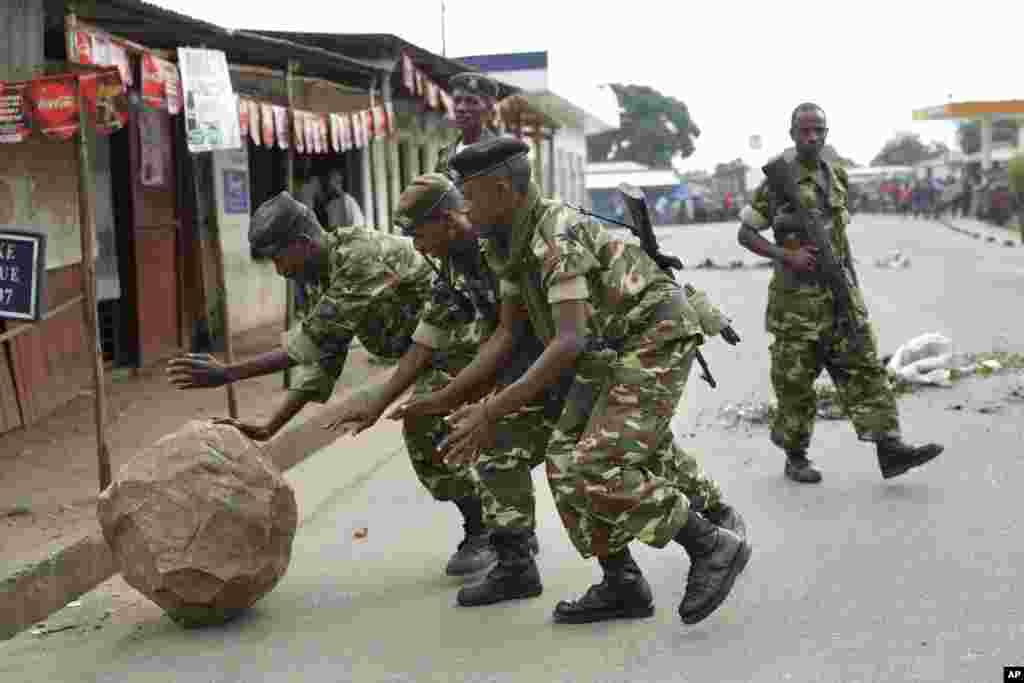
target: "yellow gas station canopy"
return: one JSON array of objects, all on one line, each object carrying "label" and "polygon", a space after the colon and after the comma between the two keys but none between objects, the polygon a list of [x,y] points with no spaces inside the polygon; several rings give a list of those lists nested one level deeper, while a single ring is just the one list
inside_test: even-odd
[{"label": "yellow gas station canopy", "polygon": [[913,111],[913,120],[918,121],[986,118],[1011,118],[1024,117],[1024,100],[1005,100],[1003,101],[973,101],[952,103],[919,109]]}]

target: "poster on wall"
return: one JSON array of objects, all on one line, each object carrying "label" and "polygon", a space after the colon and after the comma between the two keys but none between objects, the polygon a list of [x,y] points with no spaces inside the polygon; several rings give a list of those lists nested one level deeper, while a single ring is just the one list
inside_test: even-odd
[{"label": "poster on wall", "polygon": [[165,93],[166,105],[168,113],[173,116],[179,114],[182,109],[182,98],[181,83],[177,66],[170,62],[161,60],[162,77],[165,88]]},{"label": "poster on wall", "polygon": [[189,48],[178,48],[182,86],[185,98],[186,132],[189,151],[194,153],[224,149],[236,149],[241,147],[237,102],[232,87],[226,57],[223,51]]},{"label": "poster on wall", "polygon": [[30,125],[28,107],[25,96],[26,84],[6,84],[0,81],[0,143],[18,143],[26,139],[30,132]]},{"label": "poster on wall", "polygon": [[229,215],[238,214],[248,215],[250,210],[249,195],[249,180],[247,171],[239,169],[223,169],[223,176],[224,213]]},{"label": "poster on wall", "polygon": [[165,108],[166,96],[165,85],[163,81],[164,72],[161,64],[162,60],[150,54],[144,54],[141,61],[142,85],[142,100],[149,107],[160,109]]},{"label": "poster on wall", "polygon": [[33,116],[43,134],[49,137],[60,140],[70,140],[79,129],[79,104],[76,83],[77,79],[73,76],[33,81],[29,86],[29,96],[33,104]]},{"label": "poster on wall", "polygon": [[42,319],[43,292],[45,279],[46,235],[29,230],[5,229],[0,232],[0,319],[36,321]]},{"label": "poster on wall", "polygon": [[108,135],[124,127],[128,120],[128,103],[119,73],[115,68],[103,72],[80,75],[81,93],[97,132],[103,135]]},{"label": "poster on wall", "polygon": [[156,111],[140,110],[138,119],[139,123],[140,145],[140,183],[147,187],[162,187],[166,185],[168,167],[165,151],[167,147],[163,122],[164,113]]}]

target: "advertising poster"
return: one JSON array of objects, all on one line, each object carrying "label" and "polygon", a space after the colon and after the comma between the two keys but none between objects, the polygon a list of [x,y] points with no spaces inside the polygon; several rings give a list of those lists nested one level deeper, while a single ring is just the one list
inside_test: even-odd
[{"label": "advertising poster", "polygon": [[79,117],[78,96],[75,76],[68,75],[67,77],[33,81],[29,86],[29,97],[33,104],[34,119],[43,135],[60,140],[70,140],[79,129]]},{"label": "advertising poster", "polygon": [[26,139],[30,132],[29,107],[25,96],[27,85],[22,83],[18,84],[6,84],[0,81],[0,143],[18,143]]},{"label": "advertising poster", "polygon": [[140,183],[147,187],[162,187],[166,185],[169,164],[166,155],[167,147],[163,122],[164,112],[143,109],[139,111],[138,117],[140,140]]},{"label": "advertising poster", "polygon": [[178,48],[182,87],[185,96],[186,134],[189,151],[194,153],[224,149],[236,149],[241,147],[237,103],[232,87],[226,57],[223,51],[191,48]]},{"label": "advertising poster", "polygon": [[115,68],[101,73],[83,74],[80,78],[80,85],[87,108],[98,133],[102,135],[108,135],[124,127],[128,121],[129,104],[120,77],[120,73]]},{"label": "advertising poster", "polygon": [[249,214],[249,181],[247,172],[239,169],[223,169],[224,212],[230,215]]}]

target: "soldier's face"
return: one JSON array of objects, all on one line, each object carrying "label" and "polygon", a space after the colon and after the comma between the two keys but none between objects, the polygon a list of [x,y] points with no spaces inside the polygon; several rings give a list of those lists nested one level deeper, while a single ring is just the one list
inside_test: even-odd
[{"label": "soldier's face", "polygon": [[416,229],[413,239],[415,248],[422,253],[437,258],[445,258],[449,256],[458,243],[473,240],[473,229],[465,213],[449,210],[442,213],[438,217],[420,225]]},{"label": "soldier's face", "polygon": [[478,226],[487,226],[499,223],[506,213],[507,197],[499,178],[483,176],[466,181],[463,185],[463,194],[468,204],[468,218],[471,223]]},{"label": "soldier's face", "polygon": [[479,129],[490,115],[491,111],[490,103],[485,97],[463,90],[456,89],[453,95],[455,120],[457,125],[461,129]]},{"label": "soldier's face", "polygon": [[310,243],[305,240],[295,240],[279,251],[273,257],[273,261],[278,274],[284,278],[295,279],[304,272],[306,263],[309,257]]},{"label": "soldier's face", "polygon": [[824,146],[828,130],[823,113],[819,110],[801,112],[798,114],[791,130],[791,136],[795,144],[797,152],[803,159],[818,159]]}]

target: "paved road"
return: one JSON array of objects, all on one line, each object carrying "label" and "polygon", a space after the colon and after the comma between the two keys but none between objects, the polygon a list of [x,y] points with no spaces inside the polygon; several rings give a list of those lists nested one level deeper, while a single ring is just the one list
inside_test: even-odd
[{"label": "paved road", "polygon": [[[688,566],[680,549],[635,549],[656,594],[658,612],[646,621],[573,627],[554,626],[548,617],[555,601],[583,590],[597,575],[595,567],[578,559],[566,541],[541,474],[536,472],[545,595],[517,604],[477,609],[453,608],[456,583],[440,573],[460,531],[454,506],[435,504],[417,487],[402,451],[391,451],[398,434],[392,425],[379,425],[359,442],[371,467],[355,478],[350,442],[327,449],[288,475],[298,490],[349,482],[316,510],[306,510],[288,576],[248,617],[224,629],[183,632],[149,606],[94,630],[78,629],[40,638],[27,634],[0,645],[0,680],[150,682],[369,681],[997,681],[1004,665],[1024,664],[1024,592],[1017,576],[1024,563],[1018,489],[1024,482],[1024,404],[1001,402],[1017,377],[978,380],[904,399],[900,403],[909,436],[944,441],[948,453],[929,467],[883,484],[870,447],[857,442],[845,422],[820,422],[814,448],[827,476],[819,487],[797,487],[781,479],[779,454],[767,446],[764,429],[721,430],[711,418],[723,401],[769,397],[765,335],[761,330],[767,271],[687,271],[687,278],[712,292],[735,317],[745,343],[734,352],[718,341],[708,349],[722,386],[716,393],[696,386],[677,425],[686,442],[702,450],[707,467],[748,519],[755,548],[752,564],[729,601],[702,625],[684,627],[675,612]],[[859,219],[852,233],[866,291],[885,350],[922,331],[942,330],[967,350],[989,350],[998,342],[1022,352],[1024,319],[1011,313],[1024,295],[1024,251],[991,247],[931,225],[872,218]],[[669,238],[673,249],[691,263],[708,254],[718,262],[741,257],[733,225],[676,229]],[[901,248],[913,261],[910,270],[884,271],[869,264],[892,248]],[[102,596],[89,595],[78,610],[102,610]],[[352,531],[366,525],[368,538],[355,541]]]}]

